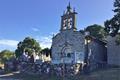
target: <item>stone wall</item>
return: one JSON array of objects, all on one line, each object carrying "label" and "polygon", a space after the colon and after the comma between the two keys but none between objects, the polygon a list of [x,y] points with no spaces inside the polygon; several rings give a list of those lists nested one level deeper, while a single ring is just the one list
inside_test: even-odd
[{"label": "stone wall", "polygon": [[107,62],[107,48],[105,47],[105,43],[99,40],[95,39],[94,40],[93,39],[91,43],[90,41],[89,48],[89,54],[88,58],[89,56],[90,65],[90,69],[93,70],[95,69],[102,68],[104,64],[105,65]]},{"label": "stone wall", "polygon": [[116,41],[115,43],[116,37],[114,37],[108,36],[107,39],[108,43],[107,41],[107,50],[108,60],[108,64],[112,65],[116,65],[120,66],[120,45],[116,45]]}]

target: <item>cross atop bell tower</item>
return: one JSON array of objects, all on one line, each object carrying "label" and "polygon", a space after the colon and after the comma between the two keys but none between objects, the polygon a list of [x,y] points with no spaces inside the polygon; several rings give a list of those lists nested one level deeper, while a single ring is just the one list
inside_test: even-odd
[{"label": "cross atop bell tower", "polygon": [[76,25],[76,16],[77,12],[76,14],[75,9],[74,10],[71,8],[70,1],[68,7],[67,5],[67,9],[68,10],[64,11],[63,16],[61,16],[61,27],[60,31],[69,30],[69,29],[76,30],[77,30]]}]

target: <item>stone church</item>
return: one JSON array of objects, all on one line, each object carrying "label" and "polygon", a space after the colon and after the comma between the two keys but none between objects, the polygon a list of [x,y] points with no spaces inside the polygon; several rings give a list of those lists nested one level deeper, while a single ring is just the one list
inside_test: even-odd
[{"label": "stone church", "polygon": [[57,33],[54,37],[53,35],[52,42],[52,63],[55,64],[65,63],[68,64],[68,63],[73,64],[80,63],[84,63],[84,61],[89,59],[90,65],[93,66],[99,64],[106,63],[107,60],[106,59],[107,53],[105,45],[106,45],[105,43],[101,41],[91,37],[91,40],[87,41],[87,45],[86,42],[86,35],[80,31],[77,31],[76,22],[76,16],[77,12],[71,8],[70,3],[67,7],[67,9],[64,13],[62,17],[61,15],[61,27],[59,33]]},{"label": "stone church", "polygon": [[[64,61],[66,63],[82,62],[83,60],[82,61],[84,54],[84,37],[85,37],[81,32],[77,31],[76,24],[76,16],[77,12],[76,14],[75,10],[72,10],[70,4],[67,7],[67,9],[65,13],[64,13],[62,17],[61,15],[61,25],[60,32],[56,35],[53,37],[52,42],[52,62],[55,63],[62,63]],[[79,55],[82,55],[80,56],[81,58],[79,59],[74,58]]]}]

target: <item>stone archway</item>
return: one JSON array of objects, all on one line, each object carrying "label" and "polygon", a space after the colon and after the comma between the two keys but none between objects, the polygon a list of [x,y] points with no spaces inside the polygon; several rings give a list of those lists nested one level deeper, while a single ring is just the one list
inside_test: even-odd
[{"label": "stone archway", "polygon": [[68,58],[71,54],[72,52],[73,54],[72,47],[68,45],[69,46],[64,46],[61,50],[61,54],[63,57],[67,57],[68,55]]}]

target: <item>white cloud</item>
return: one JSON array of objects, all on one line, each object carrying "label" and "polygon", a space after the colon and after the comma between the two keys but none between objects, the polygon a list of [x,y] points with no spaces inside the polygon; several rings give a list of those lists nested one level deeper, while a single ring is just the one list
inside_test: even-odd
[{"label": "white cloud", "polygon": [[0,46],[2,43],[2,45],[15,46],[18,44],[18,41],[14,40],[7,40],[4,39],[0,40]]},{"label": "white cloud", "polygon": [[37,35],[36,40],[41,44],[39,45],[43,48],[51,48],[52,42],[52,37],[56,35],[58,33],[56,32],[52,32],[47,36],[40,36],[42,37],[38,36]]},{"label": "white cloud", "polygon": [[38,32],[40,30],[38,28],[34,27],[32,29],[33,31]]},{"label": "white cloud", "polygon": [[17,45],[19,41],[13,40],[1,39],[0,42],[0,51],[5,49],[14,50],[17,48]]},{"label": "white cloud", "polygon": [[41,37],[37,37],[36,40],[39,41],[41,47],[44,48],[50,48],[52,43],[52,36],[43,36]]},{"label": "white cloud", "polygon": [[[0,51],[6,49],[14,51],[17,47],[17,45],[19,42],[20,41],[6,39],[0,39]],[[35,39],[39,42],[41,47],[44,48],[51,48],[52,40],[52,38],[53,34],[57,34],[55,33],[51,33],[47,36],[36,36]],[[37,29],[36,30],[37,32]]]}]

